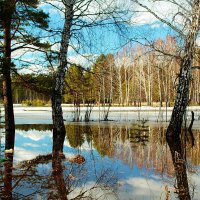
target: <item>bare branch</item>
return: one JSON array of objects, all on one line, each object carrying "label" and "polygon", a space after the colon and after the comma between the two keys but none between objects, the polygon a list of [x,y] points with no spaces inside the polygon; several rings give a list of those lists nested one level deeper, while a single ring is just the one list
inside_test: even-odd
[{"label": "bare branch", "polygon": [[192,69],[193,70],[197,69],[200,70],[200,66],[193,66]]},{"label": "bare branch", "polygon": [[137,0],[132,0],[135,2],[139,5],[144,8],[155,17],[162,22],[170,27],[180,35],[184,38],[186,37],[182,31],[172,24],[166,20],[160,17],[154,12],[145,5],[141,3]]}]

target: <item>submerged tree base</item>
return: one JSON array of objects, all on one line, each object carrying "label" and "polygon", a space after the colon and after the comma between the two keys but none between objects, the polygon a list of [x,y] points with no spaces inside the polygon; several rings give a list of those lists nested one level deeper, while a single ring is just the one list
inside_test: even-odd
[{"label": "submerged tree base", "polygon": [[177,193],[180,200],[190,200],[191,198],[189,190],[187,174],[186,169],[186,157],[184,154],[184,148],[179,137],[167,137],[167,142],[169,146],[171,153],[174,167],[176,176],[176,180],[177,184],[175,187],[176,191],[174,192]]}]

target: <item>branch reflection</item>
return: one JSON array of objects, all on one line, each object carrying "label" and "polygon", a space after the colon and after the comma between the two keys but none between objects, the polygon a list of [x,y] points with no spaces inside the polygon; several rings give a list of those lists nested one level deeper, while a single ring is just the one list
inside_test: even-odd
[{"label": "branch reflection", "polygon": [[[36,156],[34,159],[22,161],[17,164],[13,167],[13,155],[9,153],[9,159],[4,164],[4,172],[1,174],[5,177],[0,181],[0,185],[2,189],[0,193],[2,200],[23,199],[56,199],[61,200],[84,199],[82,198],[91,199],[116,199],[116,191],[117,179],[114,173],[108,166],[102,166],[102,171],[87,167],[90,166],[95,166],[96,160],[86,159],[80,155],[75,156],[72,158],[66,157],[65,154],[68,155],[67,152],[62,153],[55,148],[52,148],[52,154],[42,155]],[[65,140],[58,140],[62,143],[57,144],[57,139],[56,144],[62,146]],[[52,145],[56,143],[53,140]],[[90,158],[94,158],[91,154]]]},{"label": "branch reflection", "polygon": [[[138,191],[144,191],[145,195],[144,199],[151,199],[155,195],[148,194],[148,185],[144,187],[146,179],[156,184],[149,187],[153,191],[162,186],[160,193],[167,198],[168,191],[170,191],[169,199],[174,197],[174,187],[171,181],[175,177],[177,178],[175,191],[178,195],[180,199],[191,199],[192,193],[190,196],[186,168],[185,156],[187,158],[187,170],[191,174],[191,178],[196,174],[198,179],[199,156],[200,151],[199,147],[200,135],[198,131],[194,132],[195,146],[187,145],[187,151],[183,147],[184,142],[179,139],[175,140],[166,139],[165,134],[166,129],[162,125],[142,127],[134,124],[118,124],[114,123],[84,124],[71,123],[66,126],[67,130],[63,152],[53,148],[53,143],[62,147],[64,140],[62,139],[55,143],[52,140],[51,126],[33,125],[20,125],[16,131],[18,135],[17,146],[15,153],[16,158],[26,161],[21,161],[17,165],[14,161],[14,169],[12,162],[5,162],[2,174],[6,175],[4,180],[0,180],[0,185],[2,189],[1,195],[7,196],[11,199],[68,199],[66,200],[88,198],[99,199],[117,199],[116,193],[121,194],[120,191],[129,189],[137,194]],[[146,177],[137,173],[145,172]],[[198,180],[194,179],[194,184],[198,184]],[[160,182],[154,181],[155,176]],[[6,179],[7,185],[3,184]],[[19,146],[19,141],[23,146]],[[142,180],[142,184],[137,181]],[[44,152],[48,152],[44,156]],[[170,148],[166,144],[168,143]],[[136,198],[139,198],[139,194]]]}]

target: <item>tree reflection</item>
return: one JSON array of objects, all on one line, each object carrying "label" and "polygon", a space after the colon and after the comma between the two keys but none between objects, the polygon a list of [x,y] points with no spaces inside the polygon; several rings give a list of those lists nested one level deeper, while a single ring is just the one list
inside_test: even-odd
[{"label": "tree reflection", "polygon": [[[12,199],[12,180],[13,162],[13,153],[14,145],[15,131],[11,134],[10,130],[5,130],[5,148],[7,153],[5,153],[5,158],[3,159],[4,163],[4,165],[0,166],[0,170],[2,182],[0,179],[0,185],[1,187],[0,192],[0,196],[1,196],[3,200],[8,200]],[[13,133],[14,135],[14,136],[12,135]],[[0,144],[1,145],[1,141]],[[1,149],[0,150],[1,152]],[[1,148],[1,146],[0,147]]]},{"label": "tree reflection", "polygon": [[167,137],[167,141],[171,152],[173,163],[174,166],[177,184],[175,187],[175,190],[178,195],[180,200],[189,200],[191,199],[189,189],[187,176],[186,169],[186,162],[184,154],[184,149],[181,142],[180,138],[178,136],[177,138]]},{"label": "tree reflection", "polygon": [[[117,187],[117,180],[113,170],[115,166],[106,166],[106,161],[93,153],[95,148],[99,155],[105,156],[122,161],[131,168],[135,167],[160,176],[165,177],[172,177],[176,176],[176,192],[180,199],[191,199],[189,192],[189,188],[187,178],[185,157],[187,156],[189,166],[194,168],[188,168],[189,172],[195,171],[199,162],[199,145],[200,138],[199,134],[195,134],[195,147],[187,149],[187,154],[185,154],[185,150],[182,143],[179,138],[175,140],[168,138],[166,142],[165,129],[163,126],[154,127],[150,127],[143,129],[134,125],[126,125],[108,124],[87,125],[79,124],[70,124],[66,126],[67,133],[66,137],[71,147],[65,146],[64,150],[67,149],[78,148],[85,149],[87,141],[89,147],[84,150],[85,162],[74,162],[67,157],[69,152],[60,152],[58,148],[54,148],[55,140],[53,136],[53,146],[51,154],[38,156],[31,160],[22,162],[18,165],[13,167],[12,159],[4,163],[4,170],[2,174],[6,175],[0,186],[3,186],[0,195],[5,199],[31,199],[35,198],[48,199],[57,199],[66,200],[88,198],[98,199],[96,195],[98,194],[106,196],[108,190],[113,196]],[[38,126],[34,125],[34,127],[28,127],[32,130],[34,128],[44,130],[49,126]],[[64,138],[57,140],[56,145],[63,146]],[[167,147],[167,141],[170,148]],[[169,158],[172,154],[172,159]]]},{"label": "tree reflection", "polygon": [[[102,171],[100,171],[87,166],[95,166],[92,162],[96,162],[96,160],[89,160],[85,163],[81,163],[71,162],[71,159],[65,157],[63,153],[58,149],[54,147],[55,141],[53,143],[52,154],[40,155],[31,160],[19,162],[13,169],[13,155],[9,153],[9,159],[4,164],[4,171],[2,175],[4,174],[4,179],[0,181],[0,185],[2,189],[0,192],[1,197],[0,199],[6,200],[19,199],[56,199],[60,200],[77,199],[104,199],[109,195],[115,198],[115,187],[117,184],[117,180],[113,172],[106,166],[102,167]],[[57,145],[63,146],[64,140],[59,140],[59,144],[57,139]],[[55,140],[54,136],[52,140]],[[92,163],[90,164],[88,162]]]},{"label": "tree reflection", "polygon": [[[20,178],[20,182],[18,182],[17,190],[23,189],[30,191],[29,198],[35,198],[36,196],[42,199],[48,199],[52,200],[56,199],[60,200],[85,199],[105,199],[108,195],[112,195],[113,199],[115,199],[115,187],[117,184],[117,180],[114,174],[111,170],[107,169],[102,170],[94,179],[90,179],[93,175],[91,170],[83,164],[78,164],[69,162],[65,157],[54,153],[53,157],[49,154],[50,155],[39,156],[32,160],[22,162],[18,167],[18,172],[22,170],[27,174],[23,174],[23,178]],[[41,173],[38,167],[41,165],[45,165],[49,167],[52,163],[52,170]],[[31,190],[28,185],[32,185],[34,190],[31,194]],[[17,175],[20,177],[21,173]]]},{"label": "tree reflection", "polygon": [[54,185],[56,186],[57,192],[55,192],[55,190],[50,192],[48,198],[49,199],[57,199],[66,200],[68,199],[67,196],[69,192],[68,189],[67,183],[64,178],[63,169],[64,166],[62,166],[62,158],[60,154],[59,156],[59,152],[54,152],[52,158],[52,177],[54,181]]},{"label": "tree reflection", "polygon": [[68,125],[66,128],[66,132],[67,136],[70,146],[75,148],[80,147],[81,147],[81,146],[84,142],[85,138],[84,137],[85,132],[84,131],[83,126],[77,125],[78,124],[74,124],[72,125]]},{"label": "tree reflection", "polygon": [[[159,125],[156,127],[150,127],[143,129],[133,124],[124,125],[109,123],[105,124],[101,123],[101,124],[88,125],[82,124],[72,123],[66,125],[66,137],[71,147],[76,148],[80,148],[85,141],[89,144],[91,148],[95,148],[101,156],[117,157],[117,158],[125,161],[129,166],[133,166],[134,163],[139,167],[153,168],[158,172],[164,172],[168,175],[172,176],[174,175],[174,171],[170,165],[173,165],[172,160],[168,159],[169,155],[171,152],[166,149],[166,139],[165,134],[166,130],[164,126]],[[187,149],[187,156],[190,161],[194,171],[196,170],[200,162],[199,156],[200,152],[200,134],[198,134],[198,131],[194,131],[195,141],[195,147]],[[42,131],[48,130],[52,127],[48,125],[21,125],[18,127],[21,130],[29,129],[27,130],[40,130],[42,135]],[[62,142],[65,138],[61,138]]]},{"label": "tree reflection", "polygon": [[2,195],[1,195],[3,200],[8,200],[12,199],[12,177],[13,161],[13,154],[5,154],[5,157],[6,159],[4,163],[4,171],[3,178],[4,176],[3,181],[4,185],[3,188]]},{"label": "tree reflection", "polygon": [[51,124],[17,124],[16,127],[17,130],[27,131],[31,130],[44,131],[48,130],[52,130],[52,128],[53,128]]}]

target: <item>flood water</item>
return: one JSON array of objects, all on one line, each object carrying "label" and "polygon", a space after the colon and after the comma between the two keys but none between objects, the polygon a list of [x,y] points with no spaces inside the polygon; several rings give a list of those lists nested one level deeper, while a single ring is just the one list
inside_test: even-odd
[{"label": "flood water", "polygon": [[[12,195],[12,199],[32,199],[36,200],[55,199],[104,199],[111,200],[115,199],[126,200],[155,200],[159,199],[163,200],[176,199],[199,199],[200,194],[199,190],[200,186],[200,130],[193,130],[195,140],[193,148],[191,143],[191,139],[189,134],[171,147],[169,147],[165,137],[166,126],[161,124],[149,124],[145,126],[134,124],[130,122],[124,123],[113,122],[73,123],[66,123],[66,136],[64,144],[64,155],[59,162],[52,161],[52,129],[51,125],[45,124],[18,124],[16,127],[16,136],[14,157],[2,163],[0,167],[0,196]],[[85,162],[81,163],[72,162],[72,158],[76,155],[80,155],[85,158]],[[5,138],[1,138],[2,146]]]}]

